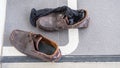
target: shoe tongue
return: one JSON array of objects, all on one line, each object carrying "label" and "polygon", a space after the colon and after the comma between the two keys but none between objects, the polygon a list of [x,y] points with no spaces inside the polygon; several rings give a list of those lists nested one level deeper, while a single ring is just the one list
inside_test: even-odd
[{"label": "shoe tongue", "polygon": [[36,50],[39,50],[38,45],[39,47],[39,43],[42,39],[42,37],[38,37],[40,38],[35,39],[35,46]]}]

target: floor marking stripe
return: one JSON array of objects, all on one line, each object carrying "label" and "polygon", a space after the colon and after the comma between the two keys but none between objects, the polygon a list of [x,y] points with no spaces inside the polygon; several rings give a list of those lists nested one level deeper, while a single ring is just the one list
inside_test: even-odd
[{"label": "floor marking stripe", "polygon": [[101,62],[99,62],[95,63],[97,62],[89,63],[91,62],[81,63],[76,63],[72,62],[74,63],[70,62],[58,63],[53,63],[47,62],[49,63],[45,62],[47,63],[43,63],[37,62],[39,63],[6,63],[2,64],[2,68],[36,68],[40,67],[47,68],[73,68],[74,65],[74,68],[81,68],[79,67],[84,68],[120,68],[120,62],[105,62],[107,63]]},{"label": "floor marking stripe", "polygon": [[15,48],[12,46],[10,47],[3,47],[3,51],[2,56],[26,56],[20,52]]},{"label": "floor marking stripe", "polygon": [[77,10],[77,0],[67,0],[68,4],[68,8],[69,7],[72,9]]},{"label": "floor marking stripe", "polygon": [[6,9],[6,0],[0,0],[0,55],[1,57],[1,52],[3,44],[3,40],[4,28],[5,21]]},{"label": "floor marking stripe", "polygon": [[[69,36],[69,40],[68,44],[64,46],[60,46],[60,47],[62,54],[62,55],[66,55],[70,54],[77,48],[79,41],[79,34],[78,29],[69,29],[69,34],[68,32]],[[68,6],[71,8],[76,10],[77,8],[77,0],[68,0]]]},{"label": "floor marking stripe", "polygon": [[64,46],[60,46],[60,49],[62,53],[62,55],[67,55],[71,53],[77,48],[79,40],[78,29],[69,29],[69,40],[68,44]]}]

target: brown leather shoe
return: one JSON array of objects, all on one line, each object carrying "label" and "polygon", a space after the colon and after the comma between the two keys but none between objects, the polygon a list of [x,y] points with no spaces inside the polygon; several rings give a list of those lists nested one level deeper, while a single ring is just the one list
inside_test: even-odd
[{"label": "brown leather shoe", "polygon": [[11,44],[14,45],[15,48],[21,52],[29,56],[30,56],[41,59],[45,61],[57,61],[61,58],[61,54],[60,49],[59,49],[57,44],[54,42],[46,38],[39,34],[35,34],[33,33],[20,30],[15,30],[11,33],[10,40]]},{"label": "brown leather shoe", "polygon": [[36,26],[41,29],[48,31],[52,31],[61,30],[72,28],[80,28],[78,29],[83,28],[87,28],[89,23],[89,18],[87,14],[87,11],[82,9],[80,10],[78,10],[78,12],[82,10],[83,12],[84,10],[84,16],[80,21],[76,22],[73,23],[75,24],[69,25],[69,21],[67,15],[66,18],[64,14],[56,13],[52,13],[48,15],[38,18],[36,22]]}]

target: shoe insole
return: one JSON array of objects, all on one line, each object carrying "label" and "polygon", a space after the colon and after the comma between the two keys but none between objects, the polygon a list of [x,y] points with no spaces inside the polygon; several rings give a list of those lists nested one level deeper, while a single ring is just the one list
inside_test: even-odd
[{"label": "shoe insole", "polygon": [[55,52],[56,48],[51,45],[46,43],[42,41],[41,41],[38,46],[40,52],[44,53],[48,55],[51,55]]}]

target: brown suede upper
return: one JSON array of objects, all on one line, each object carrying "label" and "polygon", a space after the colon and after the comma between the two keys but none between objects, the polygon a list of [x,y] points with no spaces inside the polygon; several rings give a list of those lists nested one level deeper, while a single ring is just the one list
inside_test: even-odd
[{"label": "brown suede upper", "polygon": [[39,18],[38,19],[36,22],[37,27],[44,30],[49,31],[53,31],[66,29],[73,28],[84,28],[88,27],[89,19],[88,14],[87,16],[87,11],[85,11],[85,17],[80,21],[72,25],[68,25],[67,22],[68,24],[68,19],[66,16],[65,19],[63,14],[61,14],[57,13],[59,14],[55,13],[57,14],[53,13]]},{"label": "brown suede upper", "polygon": [[[15,48],[21,52],[27,55],[37,58],[41,59],[45,61],[57,61],[61,58],[61,54],[60,49],[59,49],[57,44],[49,39],[46,38],[39,34],[35,34],[33,33],[20,30],[15,30],[11,33],[10,40],[11,44],[14,45]],[[39,51],[38,50],[38,43],[40,42],[43,41],[48,44],[52,45],[55,49],[54,53],[50,55],[48,55]]]}]

